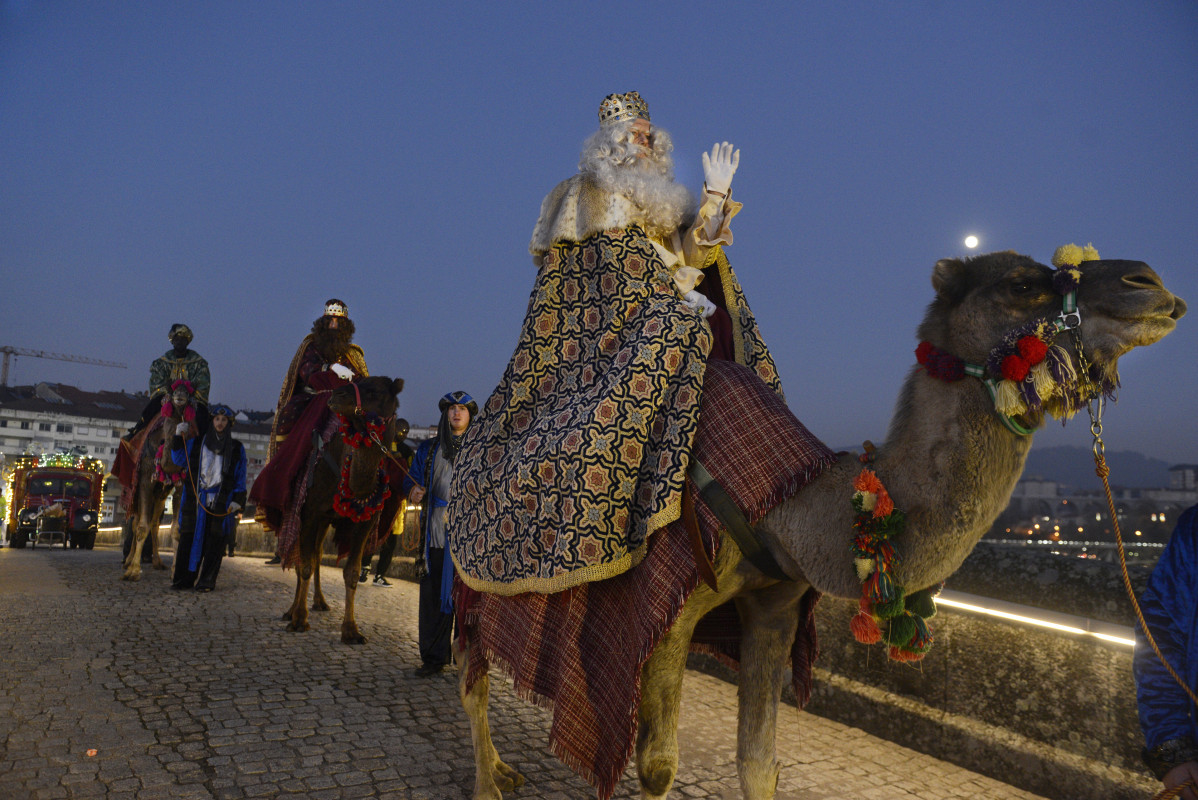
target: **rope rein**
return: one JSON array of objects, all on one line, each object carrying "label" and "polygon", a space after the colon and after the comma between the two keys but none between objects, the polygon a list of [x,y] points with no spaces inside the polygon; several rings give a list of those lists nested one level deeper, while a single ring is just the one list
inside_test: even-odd
[{"label": "rope rein", "polygon": [[1188,780],[1172,788],[1165,789],[1153,796],[1153,800],[1173,800],[1179,797],[1188,788],[1198,789],[1198,783],[1193,780]]}]

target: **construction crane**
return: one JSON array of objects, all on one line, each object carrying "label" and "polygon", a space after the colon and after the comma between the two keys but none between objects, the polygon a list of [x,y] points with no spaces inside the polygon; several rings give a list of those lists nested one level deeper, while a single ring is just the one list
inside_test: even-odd
[{"label": "construction crane", "polygon": [[127,364],[119,362],[113,362],[79,356],[7,346],[0,346],[0,353],[3,353],[3,363],[0,372],[0,387],[8,387],[10,360],[13,356],[22,356],[56,360],[110,367],[127,368]]}]

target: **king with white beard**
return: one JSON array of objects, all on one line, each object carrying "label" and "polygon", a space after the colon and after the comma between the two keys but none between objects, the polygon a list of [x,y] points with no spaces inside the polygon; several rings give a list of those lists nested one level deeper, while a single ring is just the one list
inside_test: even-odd
[{"label": "king with white beard", "polygon": [[740,153],[725,141],[702,155],[705,180],[701,204],[674,177],[670,135],[652,125],[647,105],[637,92],[605,97],[599,109],[600,129],[585,142],[577,174],[562,182],[544,199],[529,247],[538,271],[518,344],[501,382],[481,410],[458,458],[449,508],[449,547],[462,580],[472,589],[504,595],[555,591],[620,574],[643,559],[652,533],[679,517],[687,461],[697,424],[704,371],[708,358],[735,361],[749,368],[778,393],[782,392],[776,371],[739,284],[722,250],[734,240],[729,225],[742,206],[730,198]]}]

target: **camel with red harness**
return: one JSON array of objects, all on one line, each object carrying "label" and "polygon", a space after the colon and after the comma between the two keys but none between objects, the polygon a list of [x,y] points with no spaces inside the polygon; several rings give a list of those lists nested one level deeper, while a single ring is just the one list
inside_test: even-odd
[{"label": "camel with red harness", "polygon": [[[902,387],[886,441],[868,458],[843,453],[831,459],[806,487],[758,515],[732,509],[714,525],[714,586],[701,582],[694,561],[675,585],[680,599],[649,625],[639,605],[611,624],[627,592],[638,592],[636,573],[672,548],[689,557],[685,534],[673,524],[657,532],[644,562],[623,575],[572,589],[569,604],[555,595],[480,595],[466,612],[459,652],[461,700],[470,720],[476,766],[474,800],[497,800],[524,780],[499,758],[487,720],[488,662],[512,672],[517,691],[555,709],[552,749],[608,798],[634,750],[643,799],[661,800],[669,793],[678,765],[677,729],[681,686],[692,635],[705,615],[732,600],[741,626],[737,769],[745,800],[767,800],[775,795],[779,766],[775,756],[775,721],[788,658],[793,671],[806,667],[808,679],[815,646],[796,654],[796,631],[803,637],[817,593],[859,599],[860,612],[850,626],[861,643],[884,642],[893,660],[918,660],[931,647],[930,617],[939,585],[956,570],[1007,504],[1024,466],[1034,432],[1049,415],[1064,419],[1114,392],[1118,359],[1134,347],[1151,345],[1170,333],[1187,308],[1145,263],[1099,259],[1092,248],[1059,249],[1056,270],[1011,251],[937,262],[931,276],[935,295],[918,330],[917,361]],[[719,483],[735,486],[737,475],[702,475],[689,470],[701,517],[723,503]],[[612,646],[644,656],[627,670],[627,686],[603,681],[613,672],[586,672],[588,662],[606,659]],[[582,729],[609,695],[620,693],[628,701],[608,716],[628,722],[589,733]],[[607,627],[619,640],[595,644],[588,632]],[[714,362],[709,365],[700,420],[707,414]],[[512,641],[511,631],[531,622],[523,641]],[[694,452],[713,447],[700,430]],[[564,664],[576,673],[553,672]]]},{"label": "camel with red harness", "polygon": [[[398,487],[392,487],[387,477],[391,442],[407,433],[408,423],[395,417],[399,406],[397,395],[403,388],[403,380],[374,376],[360,379],[331,391],[327,407],[340,418],[340,428],[314,455],[315,462],[309,470],[309,483],[300,513],[296,590],[293,603],[283,615],[289,631],[309,631],[307,600],[309,583],[314,581],[313,610],[328,610],[319,586],[319,564],[325,538],[331,526],[340,554],[344,556],[345,607],[340,636],[346,644],[364,644],[367,638],[359,631],[354,616],[354,601],[363,554],[372,540],[388,535],[378,524],[391,495],[399,496]],[[392,518],[399,502],[390,505]]]},{"label": "camel with red harness", "polygon": [[139,446],[136,437],[131,445],[122,440],[122,446],[136,447],[136,453],[133,484],[128,489],[129,501],[127,505],[132,531],[131,547],[123,565],[122,580],[137,581],[141,578],[141,555],[148,538],[152,547],[152,562],[155,569],[165,569],[158,551],[158,528],[168,498],[180,491],[183,476],[181,468],[172,462],[169,441],[177,432],[186,439],[198,435],[195,409],[191,403],[193,391],[189,382],[181,380],[172,385],[171,393],[164,399],[161,412],[144,433]]}]

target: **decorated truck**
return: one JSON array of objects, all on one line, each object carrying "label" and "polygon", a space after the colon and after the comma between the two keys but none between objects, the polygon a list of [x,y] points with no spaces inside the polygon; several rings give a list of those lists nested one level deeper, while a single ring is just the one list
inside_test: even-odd
[{"label": "decorated truck", "polygon": [[11,548],[24,548],[28,542],[35,546],[40,541],[58,541],[73,548],[93,549],[101,512],[104,477],[107,471],[100,460],[73,451],[52,454],[18,456],[12,466],[8,492],[8,537]]}]

